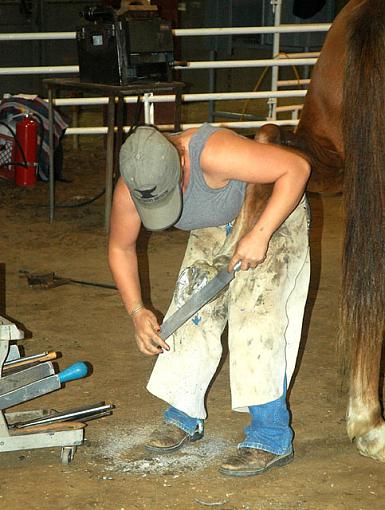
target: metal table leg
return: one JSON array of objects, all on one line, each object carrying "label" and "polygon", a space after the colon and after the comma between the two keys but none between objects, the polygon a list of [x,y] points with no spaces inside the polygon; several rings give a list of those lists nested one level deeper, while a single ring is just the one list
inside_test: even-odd
[{"label": "metal table leg", "polygon": [[116,129],[115,142],[114,153],[115,151],[114,158],[114,163],[113,188],[119,176],[119,159],[120,149],[122,145],[123,141],[124,114],[125,110],[124,101],[124,97],[119,96],[116,105]]},{"label": "metal table leg", "polygon": [[174,121],[175,131],[178,132],[181,130],[181,109],[182,95],[182,91],[181,87],[176,87],[175,90],[175,114]]},{"label": "metal table leg", "polygon": [[49,220],[51,224],[54,219],[55,197],[55,180],[54,157],[54,110],[53,108],[54,94],[53,90],[50,86],[48,89],[48,116],[49,138]]},{"label": "metal table leg", "polygon": [[106,170],[105,193],[105,232],[109,233],[109,226],[112,200],[113,178],[114,156],[114,141],[115,107],[115,97],[110,95],[108,104],[107,121],[108,130],[107,135],[106,160]]}]

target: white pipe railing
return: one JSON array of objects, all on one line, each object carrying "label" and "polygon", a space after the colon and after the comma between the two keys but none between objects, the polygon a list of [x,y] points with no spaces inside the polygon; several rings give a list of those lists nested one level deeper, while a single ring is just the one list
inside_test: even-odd
[{"label": "white pipe railing", "polygon": [[15,41],[27,41],[50,40],[71,40],[76,38],[76,32],[38,32],[40,33],[32,32],[28,32],[24,33],[0,33],[0,41],[6,41],[10,42]]},{"label": "white pipe railing", "polygon": [[[196,36],[209,36],[232,35],[263,34],[286,33],[313,32],[325,32],[330,28],[330,24],[290,24],[277,26],[261,27],[237,27],[215,28],[206,28],[176,29],[172,30],[173,35],[177,37]],[[0,33],[0,41],[40,40],[71,40],[76,39],[76,32],[44,32],[38,33],[34,32],[20,33]]]},{"label": "white pipe railing", "polygon": [[[315,65],[317,58],[306,58],[298,59],[269,59],[247,60],[204,61],[185,62],[182,66],[177,64],[172,67],[177,70],[202,69],[244,68],[251,67],[290,66],[297,65],[295,66]],[[51,74],[70,74],[79,73],[79,66],[31,66],[29,67],[0,67],[0,75]]]},{"label": "white pipe railing", "polygon": [[[304,97],[306,94],[306,90],[292,90],[288,91],[271,91],[249,92],[210,93],[182,94],[182,102],[202,102],[212,100],[218,101],[219,100],[259,99],[266,99],[272,97],[282,98],[295,97]],[[85,106],[108,104],[108,97],[93,97],[91,98],[58,98],[54,99],[54,104],[57,106]],[[151,97],[151,102],[158,103],[162,103],[173,102],[175,99],[175,95],[171,94],[163,95],[155,95]],[[124,98],[124,102],[129,103],[137,103],[137,97],[128,96]]]},{"label": "white pipe railing", "polygon": [[299,52],[301,53],[295,52],[280,52],[278,56],[280,58],[296,58],[313,57],[317,58],[320,54],[320,52]]},{"label": "white pipe railing", "polygon": [[278,26],[241,27],[209,28],[205,28],[199,29],[195,28],[189,29],[177,29],[173,30],[173,34],[180,37],[187,36],[198,36],[207,35],[211,36],[220,35],[235,35],[258,34],[290,33],[315,32],[324,32],[328,31],[331,25],[330,23],[322,23],[318,24],[314,23],[315,24],[282,24]]},{"label": "white pipe railing", "polygon": [[279,66],[279,67],[296,65],[297,66],[314,65],[318,59],[314,58],[307,58],[285,59],[281,58],[273,59],[241,60],[211,61],[202,61],[186,62],[186,65],[175,65],[174,68],[179,70],[190,69],[230,68],[255,67],[264,67]]},{"label": "white pipe railing", "polygon": [[302,109],[304,105],[300,104],[296,104],[298,105],[287,105],[277,106],[277,111],[281,112],[285,112],[295,110],[297,111]]},{"label": "white pipe railing", "polygon": [[278,80],[277,82],[278,86],[285,86],[304,85],[309,85],[310,83],[310,79],[293,79],[291,80]]},{"label": "white pipe railing", "polygon": [[0,75],[32,75],[43,74],[47,75],[52,74],[79,74],[79,66],[41,66],[19,67],[0,67]]},{"label": "white pipe railing", "polygon": [[[280,25],[280,9],[276,9],[282,0],[275,0],[276,17],[275,26],[178,29],[173,29],[173,35],[177,37],[196,36],[209,36],[255,34],[275,34],[274,59],[212,61],[175,62],[174,68],[178,70],[211,69],[262,67],[271,67],[276,70],[280,67],[291,66],[307,66],[316,64],[318,52],[286,54],[279,53],[279,35],[283,33],[318,32],[326,32],[330,27],[330,23],[310,24],[296,24]],[[277,98],[290,97],[305,97],[306,90],[277,91],[279,86],[303,84],[308,82],[304,80],[293,80],[279,81],[277,71],[273,76],[271,91],[198,94],[183,94],[182,102],[228,100],[235,99],[269,99],[276,103]],[[18,67],[0,67],[0,75],[75,74],[79,73],[79,65],[71,66],[40,66]],[[0,34],[0,41],[43,40],[76,40],[76,32],[44,32],[42,33],[6,33]],[[59,106],[107,104],[108,100],[105,96],[96,98],[76,98],[56,99],[55,104]],[[107,128],[67,128],[67,134],[105,134]],[[228,125],[234,127],[257,127],[266,121],[243,121],[227,123],[223,121],[217,125]],[[175,96],[171,95],[151,96],[151,102],[168,102],[173,101]],[[295,125],[298,121],[293,119],[289,120],[277,121],[274,117],[276,124]],[[136,98],[126,97],[124,102],[131,103],[136,102]],[[196,124],[186,124],[185,126],[194,127]]]},{"label": "white pipe railing", "polygon": [[[107,127],[68,127],[65,134],[72,135],[94,135],[107,134]],[[263,126],[267,122],[264,120],[260,121],[255,121],[225,122],[227,121],[219,122],[213,122],[212,125],[220,127],[247,128],[254,128]],[[281,126],[294,126],[298,124],[298,120],[289,119],[287,120],[276,120],[274,123]],[[182,130],[201,126],[201,123],[186,123],[181,125]],[[174,125],[165,125],[158,126],[161,130],[169,131],[174,129]],[[124,126],[124,132],[128,132],[131,126]]]}]

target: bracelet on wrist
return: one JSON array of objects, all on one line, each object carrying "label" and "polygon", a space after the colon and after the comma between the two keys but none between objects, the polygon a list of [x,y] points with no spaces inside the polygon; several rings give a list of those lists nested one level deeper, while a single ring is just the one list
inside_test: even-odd
[{"label": "bracelet on wrist", "polygon": [[138,312],[143,308],[145,307],[143,303],[141,302],[134,306],[134,307],[129,313],[129,315],[131,318]]}]

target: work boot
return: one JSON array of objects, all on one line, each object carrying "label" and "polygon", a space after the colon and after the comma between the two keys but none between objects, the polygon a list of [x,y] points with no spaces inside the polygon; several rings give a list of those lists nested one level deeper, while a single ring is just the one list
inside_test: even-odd
[{"label": "work boot", "polygon": [[198,441],[203,438],[204,433],[202,428],[198,426],[193,435],[190,435],[186,432],[175,425],[167,423],[163,423],[160,427],[154,430],[147,441],[144,446],[148,451],[159,453],[167,453],[179,450],[185,443]]},{"label": "work boot", "polygon": [[274,467],[284,466],[292,461],[294,457],[293,451],[282,455],[279,455],[259,449],[243,447],[245,448],[239,448],[236,455],[230,456],[222,465],[219,469],[219,472],[224,475],[240,477],[258,475],[263,473]]}]

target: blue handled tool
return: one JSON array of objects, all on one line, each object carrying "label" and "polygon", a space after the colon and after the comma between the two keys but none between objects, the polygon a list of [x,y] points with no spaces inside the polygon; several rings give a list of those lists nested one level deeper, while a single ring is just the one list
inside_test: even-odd
[{"label": "blue handled tool", "polygon": [[61,384],[82,378],[86,376],[88,372],[88,366],[83,362],[76,362],[65,369],[61,372],[57,374],[57,376]]},{"label": "blue handled tool", "polygon": [[82,362],[76,362],[61,372],[20,387],[0,395],[0,410],[5,409],[30,400],[61,388],[62,384],[85,377],[88,372],[88,367],[86,363]]}]

